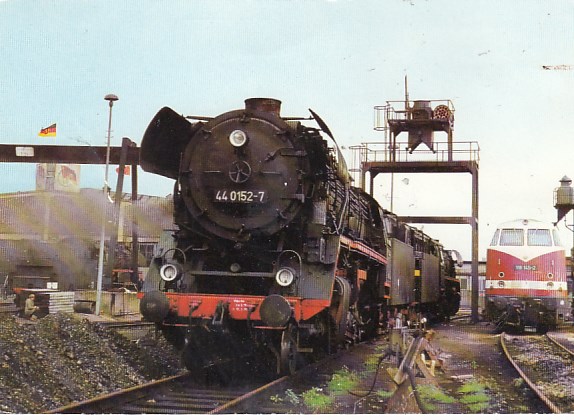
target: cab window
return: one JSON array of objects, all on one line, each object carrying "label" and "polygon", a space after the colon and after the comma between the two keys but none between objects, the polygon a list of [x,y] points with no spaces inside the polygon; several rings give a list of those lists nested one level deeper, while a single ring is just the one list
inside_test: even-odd
[{"label": "cab window", "polygon": [[502,229],[500,239],[500,246],[524,246],[524,234],[523,229]]},{"label": "cab window", "polygon": [[561,247],[563,246],[561,242],[560,236],[557,230],[553,229],[555,230],[552,230],[552,233],[554,241],[554,245],[557,246]]},{"label": "cab window", "polygon": [[497,229],[494,234],[490,244],[490,246],[495,246],[499,243],[498,242],[500,235],[500,231],[501,230]]},{"label": "cab window", "polygon": [[527,246],[552,246],[552,238],[549,229],[527,229]]}]

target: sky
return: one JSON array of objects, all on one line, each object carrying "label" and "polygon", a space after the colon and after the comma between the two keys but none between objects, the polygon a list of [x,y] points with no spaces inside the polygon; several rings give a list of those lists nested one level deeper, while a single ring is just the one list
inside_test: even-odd
[{"label": "sky", "polygon": [[[165,105],[184,115],[214,116],[244,106],[244,98],[269,97],[282,100],[282,115],[307,117],[309,107],[322,117],[351,162],[350,146],[385,141],[383,133],[374,130],[374,106],[404,99],[406,75],[410,100],[450,99],[455,106],[454,141],[476,141],[480,149],[479,174],[479,255],[482,259],[496,225],[509,220],[528,218],[556,222],[553,193],[563,175],[574,175],[574,0],[472,0],[169,0],[141,0],[134,2],[111,0],[0,0],[0,97],[4,104],[0,109],[0,143],[106,146],[109,108],[103,96],[112,93],[119,97],[112,110],[111,146],[120,146],[122,137],[128,137],[139,145],[150,120]],[[393,212],[407,216],[471,216],[471,175],[397,174],[393,181]],[[446,248],[459,250],[465,259],[471,259],[471,228],[464,225],[426,225],[423,230],[441,241]],[[2,164],[0,192],[27,191],[35,189],[34,165]],[[173,181],[139,170],[139,194],[166,196],[172,192]],[[102,188],[104,178],[104,165],[82,167],[81,188]],[[375,178],[375,196],[384,208],[390,208],[390,178],[381,174]],[[38,137],[39,129],[57,122],[57,138]],[[563,223],[558,225],[566,246],[572,246],[572,234]],[[111,170],[109,183],[115,188],[116,174]],[[568,223],[573,224],[573,214],[567,216]]]}]

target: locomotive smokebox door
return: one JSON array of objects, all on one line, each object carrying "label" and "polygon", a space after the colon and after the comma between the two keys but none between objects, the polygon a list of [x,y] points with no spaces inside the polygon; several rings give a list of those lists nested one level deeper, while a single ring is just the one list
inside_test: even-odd
[{"label": "locomotive smokebox door", "polygon": [[246,109],[230,111],[210,120],[192,136],[181,155],[179,184],[181,189],[181,198],[194,221],[209,234],[235,242],[247,242],[258,237],[275,234],[289,224],[299,213],[312,189],[312,180],[303,175],[310,173],[309,156],[299,132],[278,116],[280,101],[260,98],[246,100]]},{"label": "locomotive smokebox door", "polygon": [[146,171],[174,179],[178,178],[180,157],[190,138],[192,125],[183,117],[168,107],[164,107],[157,113],[148,126],[142,140],[140,152],[140,161],[142,168]]}]

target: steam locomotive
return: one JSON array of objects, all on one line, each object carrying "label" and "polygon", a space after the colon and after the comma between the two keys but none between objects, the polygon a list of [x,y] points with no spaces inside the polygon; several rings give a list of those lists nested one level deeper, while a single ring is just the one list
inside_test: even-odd
[{"label": "steam locomotive", "polygon": [[[458,311],[459,282],[455,278],[455,254],[416,228],[400,222],[398,216],[381,208],[372,196],[353,186],[342,155],[328,127],[312,109],[310,118],[285,118],[280,115],[280,100],[253,98],[245,100],[245,108],[224,113],[216,117],[185,117],[166,107],[160,110],[150,123],[141,142],[140,161],[143,170],[176,180],[173,194],[175,231],[166,231],[158,245],[141,294],[140,310],[145,319],[156,323],[167,338],[181,351],[188,370],[199,372],[216,365],[235,364],[245,356],[267,361],[267,368],[279,374],[292,373],[307,359],[334,351],[340,346],[375,336],[397,312],[415,322],[423,316],[429,319],[452,315]],[[313,119],[319,128],[302,124]]]},{"label": "steam locomotive", "polygon": [[569,318],[570,308],[565,252],[556,229],[552,224],[529,219],[520,219],[500,224],[496,229],[487,252],[485,291],[485,314],[487,319],[495,323],[498,329],[511,329],[523,331],[528,328],[534,328],[537,332],[544,333]]}]

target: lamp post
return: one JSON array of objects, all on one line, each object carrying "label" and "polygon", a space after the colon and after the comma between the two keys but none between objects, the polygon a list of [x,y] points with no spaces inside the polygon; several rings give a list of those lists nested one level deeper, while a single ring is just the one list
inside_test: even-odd
[{"label": "lamp post", "polygon": [[[103,277],[103,263],[104,257],[106,216],[105,205],[102,211],[102,220],[98,266],[97,289],[95,314],[100,315]],[[111,125],[112,119],[112,111],[113,103],[119,99],[115,94],[107,94],[104,98],[109,104],[109,116],[107,138],[104,186],[103,191],[105,200],[101,201],[105,203],[109,196],[108,174],[109,170],[110,150]]]}]

